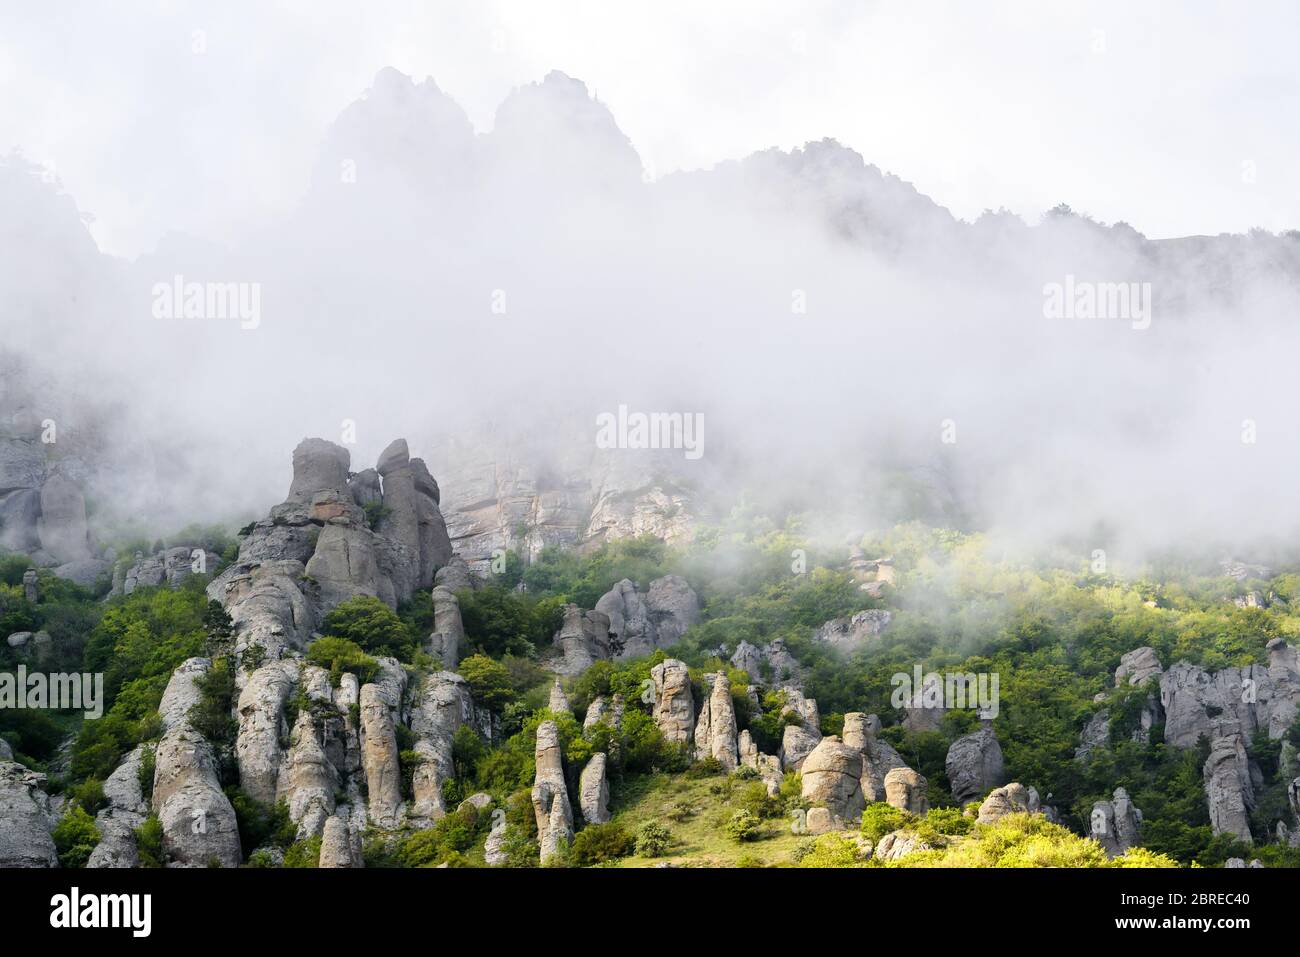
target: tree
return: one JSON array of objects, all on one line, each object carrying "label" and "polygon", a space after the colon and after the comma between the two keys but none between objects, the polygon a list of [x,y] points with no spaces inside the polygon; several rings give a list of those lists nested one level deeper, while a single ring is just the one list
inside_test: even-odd
[{"label": "tree", "polygon": [[413,643],[412,635],[395,612],[377,598],[361,595],[341,603],[325,616],[321,630],[323,635],[337,637],[353,642],[364,650],[391,653]]},{"label": "tree", "polygon": [[476,654],[462,660],[457,669],[469,684],[472,695],[475,701],[494,712],[499,713],[517,697],[509,669],[504,665],[482,654]]}]

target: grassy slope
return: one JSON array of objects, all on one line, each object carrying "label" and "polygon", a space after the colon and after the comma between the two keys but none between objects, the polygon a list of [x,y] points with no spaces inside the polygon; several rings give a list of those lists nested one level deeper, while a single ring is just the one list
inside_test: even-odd
[{"label": "grassy slope", "polygon": [[[665,856],[654,858],[635,856],[619,860],[618,867],[648,867],[665,861],[677,866],[714,867],[743,866],[793,864],[793,852],[805,838],[791,832],[790,821],[783,819],[767,820],[761,840],[740,844],[727,834],[724,826],[737,807],[713,789],[726,789],[728,778],[724,775],[695,778],[685,775],[655,774],[628,778],[616,785],[611,796],[611,813],[632,834],[645,820],[659,820],[671,829],[675,843]],[[675,806],[684,803],[697,810],[686,819],[679,822],[668,817]]]}]

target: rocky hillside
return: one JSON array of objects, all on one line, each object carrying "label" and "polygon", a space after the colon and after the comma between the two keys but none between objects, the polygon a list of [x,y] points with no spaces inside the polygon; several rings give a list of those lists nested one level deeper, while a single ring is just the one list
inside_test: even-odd
[{"label": "rocky hillside", "polygon": [[[28,555],[10,554],[1,562],[2,671],[102,671],[108,696],[103,716],[0,709],[0,865],[81,867],[587,865],[987,866],[1010,863],[1065,866],[1296,865],[1300,846],[1300,665],[1292,642],[1300,624],[1296,575],[1236,562],[1133,581],[992,560],[978,538],[908,525],[826,550],[792,528],[737,514],[673,546],[648,534],[586,547],[546,542],[495,566],[466,560],[431,471],[398,440],[360,472],[343,446],[307,438],[294,451],[288,496],[230,543],[175,541],[119,562],[95,590],[70,581],[42,552],[67,545],[44,508],[49,480],[31,470],[40,505]],[[971,699],[952,699],[952,675],[971,676]],[[82,515],[76,544],[88,548]]]}]

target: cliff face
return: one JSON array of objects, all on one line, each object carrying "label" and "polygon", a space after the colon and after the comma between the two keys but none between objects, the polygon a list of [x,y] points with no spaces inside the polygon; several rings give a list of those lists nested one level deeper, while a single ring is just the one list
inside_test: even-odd
[{"label": "cliff face", "polygon": [[455,552],[480,573],[488,571],[494,551],[511,550],[530,562],[547,546],[591,547],[622,538],[648,534],[673,544],[689,541],[700,519],[710,513],[706,500],[713,476],[704,464],[685,460],[680,450],[626,450],[594,448],[594,425],[587,435],[574,428],[571,443],[560,442],[544,452],[503,434],[493,432],[474,444],[448,439],[435,446],[429,461],[448,489],[441,508]]}]

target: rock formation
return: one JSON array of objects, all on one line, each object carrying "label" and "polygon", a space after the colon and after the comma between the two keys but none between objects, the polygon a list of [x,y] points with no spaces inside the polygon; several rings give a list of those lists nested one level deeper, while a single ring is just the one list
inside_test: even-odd
[{"label": "rock formation", "polygon": [[886,801],[885,782],[886,775],[896,768],[908,768],[907,764],[891,745],[878,737],[881,725],[878,716],[852,712],[844,715],[843,740],[846,745],[858,751],[862,757],[861,787],[865,802],[870,803]]},{"label": "rock formation", "polygon": [[1203,770],[1204,783],[1212,828],[1215,834],[1228,833],[1248,843],[1252,841],[1250,826],[1250,812],[1255,806],[1255,796],[1246,748],[1240,733],[1228,732],[1214,740]]},{"label": "rock formation", "polygon": [[556,678],[553,683],[549,693],[548,705],[547,706],[548,710],[557,714],[570,711],[569,701],[562,687],[558,678]]},{"label": "rock formation", "polygon": [[319,864],[319,868],[353,868],[361,866],[360,858],[356,851],[352,835],[347,823],[339,816],[331,816],[325,822],[322,829],[322,837]]},{"label": "rock formation", "polygon": [[945,713],[942,682],[942,677],[936,673],[927,673],[922,679],[921,689],[914,689],[910,703],[904,709],[904,717],[901,723],[906,730],[917,732],[938,731],[942,730]]},{"label": "rock formation", "polygon": [[213,552],[194,545],[178,545],[157,552],[147,557],[138,554],[132,564],[120,563],[114,569],[112,595],[130,595],[139,587],[177,587],[192,574],[210,574],[216,571],[221,561],[220,556]]},{"label": "rock formation", "polygon": [[1154,649],[1150,647],[1141,647],[1122,655],[1114,676],[1115,687],[1130,686],[1140,686],[1153,677],[1159,677],[1163,672],[1162,666]]},{"label": "rock formation", "polygon": [[821,740],[820,717],[816,701],[805,697],[794,688],[786,688],[786,704],[782,710],[782,715],[796,717],[797,723],[787,724],[783,729],[783,737],[778,756],[785,771],[801,769],[804,761]]},{"label": "rock formation", "polygon": [[58,867],[57,851],[51,835],[53,824],[48,797],[44,789],[46,780],[44,775],[32,771],[10,760],[0,760],[0,840],[0,868]]},{"label": "rock formation", "polygon": [[211,745],[194,729],[187,718],[166,731],[156,750],[152,805],[163,827],[163,849],[169,860],[185,867],[206,867],[214,863],[224,867],[238,867],[243,860],[234,810],[222,790]]},{"label": "rock formation", "polygon": [[736,720],[730,685],[724,672],[711,675],[712,684],[711,693],[702,704],[695,730],[695,756],[697,760],[714,758],[728,771],[734,771],[739,765],[736,735]]},{"label": "rock formation", "polygon": [[748,729],[739,732],[737,739],[738,760],[741,765],[756,770],[764,784],[770,797],[776,797],[783,781],[783,774],[779,757],[760,753]]},{"label": "rock formation", "polygon": [[87,861],[88,868],[129,868],[138,866],[139,860],[135,831],[146,819],[149,808],[142,791],[140,777],[145,745],[134,748],[102,784],[106,806],[98,812],[95,823],[102,837]]},{"label": "rock formation", "polygon": [[892,617],[890,611],[873,609],[859,612],[849,617],[838,618],[825,622],[813,635],[814,640],[824,642],[844,652],[853,652],[880,634],[888,625]]},{"label": "rock formation", "polygon": [[376,825],[388,828],[396,827],[400,820],[402,808],[401,781],[397,742],[392,710],[376,683],[362,685],[360,692],[361,739],[364,769],[366,774],[369,816]]},{"label": "rock formation", "polygon": [[861,788],[862,758],[860,751],[843,743],[838,736],[831,735],[822,739],[804,761],[802,769],[802,796],[805,800],[826,807],[837,828],[851,823],[860,817],[865,804]]},{"label": "rock formation", "polygon": [[549,663],[550,668],[560,674],[574,676],[581,674],[597,660],[607,660],[610,656],[609,620],[605,614],[599,611],[585,611],[575,604],[569,604],[564,607],[561,627],[552,640],[561,653],[561,657]]},{"label": "rock formation", "polygon": [[1099,843],[1110,857],[1118,856],[1138,844],[1142,813],[1132,803],[1125,789],[1121,787],[1115,790],[1111,801],[1101,801],[1094,804],[1090,818],[1090,836]]},{"label": "rock formation", "polygon": [[1014,782],[992,790],[981,804],[978,811],[977,822],[981,824],[992,823],[1009,814],[1018,813],[1038,813],[1042,810],[1040,797],[1036,789]]},{"label": "rock formation", "polygon": [[671,647],[699,618],[699,599],[684,578],[670,574],[650,582],[648,592],[643,595],[630,580],[624,579],[598,600],[595,610],[607,616],[609,641],[615,658],[623,659],[645,656],[657,649]]},{"label": "rock formation", "polygon": [[687,743],[691,741],[695,722],[695,711],[690,679],[687,666],[677,659],[667,659],[651,669],[654,693],[653,716],[664,737],[671,743]]},{"label": "rock formation", "polygon": [[561,747],[558,730],[554,721],[544,721],[538,726],[535,754],[536,774],[531,796],[537,827],[541,862],[545,864],[571,842],[573,837],[573,818],[563,771]]},{"label": "rock formation", "polygon": [[292,661],[274,661],[262,666],[249,677],[238,699],[237,714],[239,724],[236,747],[242,789],[251,797],[266,804],[274,804],[283,754],[280,745],[281,740],[288,737],[288,729],[283,727],[284,704],[297,682],[298,666]]},{"label": "rock formation", "polygon": [[985,723],[980,729],[955,740],[950,747],[945,762],[945,767],[954,799],[961,804],[972,801],[1004,782],[1004,765],[1002,751],[990,723]]},{"label": "rock formation", "polygon": [[437,585],[432,589],[431,596],[434,612],[434,630],[429,637],[429,653],[441,661],[445,668],[454,669],[459,661],[459,649],[465,638],[464,628],[458,599],[451,589],[445,585]]},{"label": "rock formation", "polygon": [[609,822],[610,816],[608,809],[609,789],[606,773],[607,758],[605,753],[599,752],[592,756],[582,773],[579,786],[580,806],[583,818],[587,824],[599,824]]},{"label": "rock formation", "polygon": [[908,767],[891,769],[886,775],[884,785],[886,803],[919,816],[925,814],[929,809],[927,790],[928,784],[925,778],[917,772]]}]

